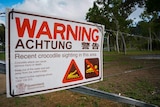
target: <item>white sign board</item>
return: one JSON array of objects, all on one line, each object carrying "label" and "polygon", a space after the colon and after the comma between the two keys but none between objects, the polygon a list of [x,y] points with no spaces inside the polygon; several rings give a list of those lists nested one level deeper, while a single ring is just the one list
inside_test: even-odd
[{"label": "white sign board", "polygon": [[6,59],[7,91],[7,97],[21,96],[25,96],[44,93],[62,90],[79,86],[96,82],[103,80],[103,62],[102,55],[104,26],[86,22],[81,22],[70,20],[65,19],[57,18],[50,16],[24,12],[16,10],[11,10],[7,9],[6,20]]}]

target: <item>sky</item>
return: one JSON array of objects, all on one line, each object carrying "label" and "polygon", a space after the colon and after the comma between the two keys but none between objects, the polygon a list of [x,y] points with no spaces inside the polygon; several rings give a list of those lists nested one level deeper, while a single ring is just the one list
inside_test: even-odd
[{"label": "sky", "polygon": [[[30,12],[34,12],[42,14],[44,13],[44,14],[53,16],[57,17],[70,19],[72,20],[85,21],[85,17],[87,12],[90,7],[92,7],[93,3],[94,0],[0,0],[0,12],[5,12],[5,8],[7,7],[26,11]],[[5,21],[5,17],[0,17],[0,23],[4,23]]]},{"label": "sky", "polygon": [[143,14],[144,8],[140,8],[137,6],[135,7],[137,8],[136,11],[135,11],[127,18],[134,20],[134,24],[136,25],[138,21],[141,21],[143,19],[139,18],[139,16],[142,12]]},{"label": "sky", "polygon": [[[96,1],[94,0],[0,0],[0,13],[5,12],[5,8],[12,8],[22,10],[20,11],[34,12],[42,14],[50,15],[56,17],[71,19],[72,20],[85,21],[85,17],[87,12],[89,11],[87,10],[93,6],[93,1]],[[129,18],[134,19],[135,19],[136,22],[140,20],[140,19],[136,17],[143,11],[140,9],[139,9],[132,14]],[[5,17],[2,17],[5,15],[0,15],[0,23],[6,24],[5,23]]]}]

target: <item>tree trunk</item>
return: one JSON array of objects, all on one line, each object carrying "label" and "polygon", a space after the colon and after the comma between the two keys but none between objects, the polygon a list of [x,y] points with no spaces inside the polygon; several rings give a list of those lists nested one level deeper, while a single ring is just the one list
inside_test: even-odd
[{"label": "tree trunk", "polygon": [[152,51],[152,41],[151,32],[151,28],[149,28],[149,32],[150,42],[150,51]]},{"label": "tree trunk", "polygon": [[121,32],[120,34],[122,38],[123,46],[124,55],[125,54],[126,56],[126,43],[123,35],[122,34]]},{"label": "tree trunk", "polygon": [[117,31],[116,36],[116,43],[117,51],[119,54],[119,41],[118,43],[119,36],[119,31]]},{"label": "tree trunk", "polygon": [[107,47],[108,52],[110,52],[110,45],[109,38],[110,34],[108,34],[107,39],[107,45],[108,49]]},{"label": "tree trunk", "polygon": [[150,51],[150,39],[148,39],[148,51]]}]

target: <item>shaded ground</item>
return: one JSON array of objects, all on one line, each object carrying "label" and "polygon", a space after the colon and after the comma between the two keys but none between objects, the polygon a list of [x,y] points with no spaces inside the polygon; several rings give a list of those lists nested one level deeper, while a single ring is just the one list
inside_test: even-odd
[{"label": "shaded ground", "polygon": [[[101,90],[133,98],[144,101],[148,103],[150,103],[155,104],[160,106],[160,59],[134,59],[130,57],[133,55],[129,55],[125,56],[123,55],[109,54],[105,53],[104,56],[104,80],[101,82],[96,83],[88,85],[86,86]],[[129,107],[130,105],[115,102],[104,99],[99,98],[85,95],[73,92],[67,90],[61,91],[45,94],[27,97],[19,98],[6,98],[5,89],[5,76],[4,74],[0,74],[0,107],[15,107],[13,106],[20,107],[38,107],[91,107]]]}]

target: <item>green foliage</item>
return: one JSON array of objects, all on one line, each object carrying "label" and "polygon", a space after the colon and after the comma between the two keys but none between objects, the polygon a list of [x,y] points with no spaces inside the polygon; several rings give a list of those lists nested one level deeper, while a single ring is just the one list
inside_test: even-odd
[{"label": "green foliage", "polygon": [[87,14],[86,19],[88,20],[86,21],[90,21],[96,23],[97,23],[101,21],[100,18],[100,10],[96,4],[94,1],[93,8],[90,8],[88,13]]},{"label": "green foliage", "polygon": [[110,0],[109,3],[98,4],[99,3],[95,2],[94,3],[93,7],[89,9],[88,13],[86,15],[86,20],[91,22],[98,23],[105,25],[105,28],[108,29],[117,30],[121,29],[121,30],[125,31],[130,23],[132,22],[131,20],[127,20],[127,19],[131,12],[131,9],[125,9],[123,6],[124,3],[120,0]]},{"label": "green foliage", "polygon": [[5,42],[5,27],[2,23],[0,26],[0,42],[3,43]]},{"label": "green foliage", "polygon": [[153,40],[152,42],[153,50],[160,50],[160,41],[156,40]]},{"label": "green foliage", "polygon": [[160,11],[160,1],[158,0],[147,0],[146,3],[146,7],[148,12],[159,11]]},{"label": "green foliage", "polygon": [[5,46],[4,48],[5,42],[5,27],[2,23],[0,26],[0,51],[3,50],[4,50]]}]

